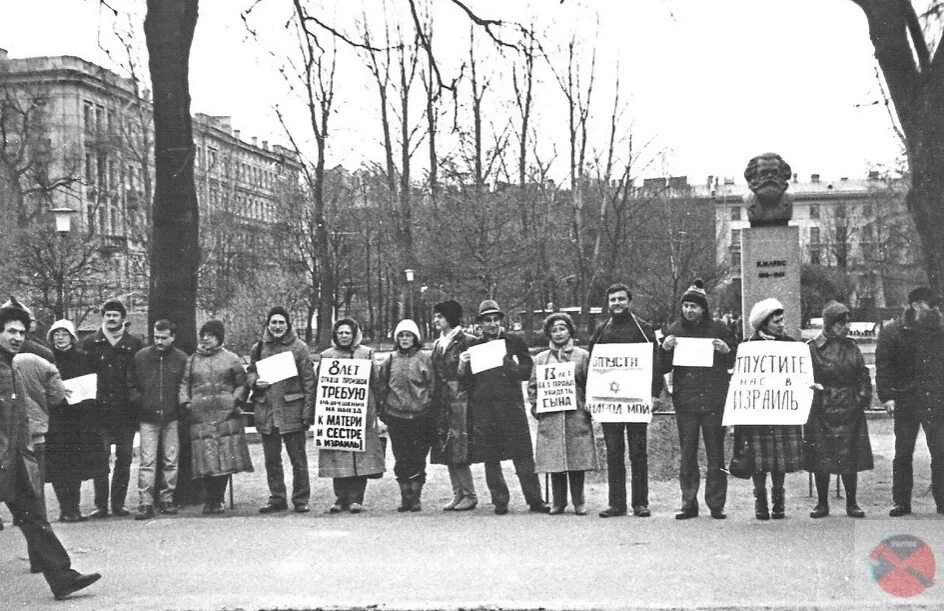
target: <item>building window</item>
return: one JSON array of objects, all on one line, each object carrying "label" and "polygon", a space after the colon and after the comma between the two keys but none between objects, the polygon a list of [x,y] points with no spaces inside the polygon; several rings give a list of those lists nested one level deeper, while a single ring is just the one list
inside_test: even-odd
[{"label": "building window", "polygon": [[821,265],[820,253],[820,249],[810,247],[810,263],[814,265]]},{"label": "building window", "polygon": [[813,219],[820,219],[820,209],[819,205],[810,205],[809,212],[809,217]]},{"label": "building window", "polygon": [[818,245],[820,241],[820,228],[816,227],[810,227],[810,244]]},{"label": "building window", "polygon": [[741,206],[732,206],[730,213],[730,219],[734,221],[741,221]]},{"label": "building window", "polygon": [[92,103],[88,101],[83,101],[83,126],[86,134],[90,135],[94,133],[94,107]]}]

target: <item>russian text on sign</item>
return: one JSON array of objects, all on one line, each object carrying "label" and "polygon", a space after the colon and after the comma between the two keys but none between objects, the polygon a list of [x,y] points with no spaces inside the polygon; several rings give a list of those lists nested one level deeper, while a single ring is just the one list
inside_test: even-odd
[{"label": "russian text on sign", "polygon": [[542,413],[577,410],[577,404],[575,369],[575,362],[564,362],[562,363],[552,363],[537,366],[535,374],[537,385],[536,413]]},{"label": "russian text on sign", "polygon": [[814,392],[810,387],[814,382],[809,346],[800,342],[754,341],[740,344],[736,355],[734,372],[731,378],[723,418],[723,425],[803,425],[808,418]]},{"label": "russian text on sign", "polygon": [[317,395],[315,410],[315,431],[314,438],[316,447],[328,449],[363,452],[369,394],[369,382],[372,363],[370,359],[324,359],[319,369]]},{"label": "russian text on sign", "polygon": [[651,390],[653,369],[652,343],[630,343],[628,344],[602,344],[594,346],[588,375],[586,397],[586,407],[598,422],[651,422],[652,414]]}]

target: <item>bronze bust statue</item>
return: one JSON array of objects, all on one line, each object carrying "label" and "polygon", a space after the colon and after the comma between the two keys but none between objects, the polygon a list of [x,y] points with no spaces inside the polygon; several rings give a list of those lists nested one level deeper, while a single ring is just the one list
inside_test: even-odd
[{"label": "bronze bust statue", "polygon": [[791,168],[780,155],[773,153],[765,153],[750,160],[744,174],[752,193],[746,197],[750,227],[786,225],[792,217],[792,198],[786,193],[792,173]]}]

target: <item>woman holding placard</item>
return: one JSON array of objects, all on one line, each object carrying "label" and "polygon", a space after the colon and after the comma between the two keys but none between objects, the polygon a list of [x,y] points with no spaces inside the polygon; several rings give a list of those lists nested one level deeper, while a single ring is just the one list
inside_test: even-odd
[{"label": "woman holding placard", "polygon": [[378,421],[376,405],[376,396],[379,389],[379,373],[373,359],[373,351],[361,345],[362,337],[359,327],[353,319],[343,317],[334,324],[332,335],[332,347],[322,352],[316,376],[320,381],[323,366],[330,361],[350,359],[367,360],[371,362],[363,434],[364,451],[320,448],[319,453],[319,477],[332,477],[336,502],[329,508],[328,513],[338,513],[347,510],[354,514],[362,512],[368,478],[380,478],[385,470],[384,451],[378,433]]},{"label": "woman holding placard", "polygon": [[552,493],[552,507],[549,514],[556,515],[563,513],[567,503],[568,478],[575,515],[586,515],[584,489],[585,471],[599,469],[591,417],[585,408],[585,394],[590,355],[587,351],[574,345],[575,325],[567,313],[553,313],[544,320],[544,332],[550,342],[548,349],[536,355],[528,388],[532,414],[538,421],[536,445],[536,472],[551,473]]},{"label": "woman holding placard", "polygon": [[[801,425],[740,425],[739,432],[748,446],[753,457],[754,475],[755,517],[760,520],[785,518],[785,496],[784,485],[786,473],[799,471],[802,467],[803,433]],[[754,332],[747,341],[798,341],[785,334],[784,307],[776,298],[768,298],[755,304],[750,313],[749,321]],[[771,506],[769,512],[766,485],[767,472],[771,477]]]},{"label": "woman holding placard", "polygon": [[872,393],[871,378],[863,356],[855,342],[847,337],[850,326],[850,311],[846,306],[831,300],[823,309],[823,332],[809,343],[817,391],[805,430],[804,456],[807,470],[814,473],[818,498],[818,502],[810,514],[813,519],[828,516],[829,474],[836,473],[841,475],[846,494],[846,514],[851,517],[861,518],[865,515],[856,502],[857,472],[873,468],[873,459],[864,410],[870,405]]}]

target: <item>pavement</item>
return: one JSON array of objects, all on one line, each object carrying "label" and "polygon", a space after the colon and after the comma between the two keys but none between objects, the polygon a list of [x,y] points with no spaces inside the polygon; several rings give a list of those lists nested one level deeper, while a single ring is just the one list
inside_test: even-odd
[{"label": "pavement", "polygon": [[[890,419],[872,419],[869,423],[877,467],[860,478],[860,503],[868,518],[858,521],[844,516],[844,502],[832,493],[833,517],[811,520],[806,473],[787,476],[787,519],[762,523],[753,518],[750,482],[730,479],[726,521],[706,516],[682,522],[673,519],[678,501],[677,483],[670,478],[650,482],[652,518],[599,518],[595,513],[606,505],[605,473],[592,474],[586,486],[590,516],[531,514],[523,503],[510,462],[504,470],[513,494],[510,514],[494,516],[480,465],[473,467],[481,505],[470,513],[445,513],[438,508],[451,496],[445,466],[430,466],[422,513],[397,514],[398,489],[391,473],[369,483],[364,514],[324,514],[332,500],[330,480],[316,478],[317,453],[311,450],[312,513],[263,516],[256,513],[267,497],[261,445],[250,445],[256,472],[235,476],[235,507],[219,518],[202,516],[199,507],[185,507],[179,515],[138,522],[129,517],[54,526],[80,572],[100,571],[104,579],[66,601],[54,602],[41,576],[29,574],[24,539],[10,525],[6,507],[1,511],[7,526],[0,534],[0,609],[180,609],[889,609],[944,609],[944,589],[933,576],[921,578],[918,595],[906,598],[888,594],[872,576],[869,552],[889,535],[912,534],[927,542],[933,557],[944,554],[944,516],[936,515],[929,490],[929,458],[922,438],[916,453],[915,515],[889,520],[892,442]],[[885,579],[915,579],[915,569],[895,559]],[[83,510],[91,510],[91,481],[83,489]],[[54,495],[48,486],[50,517],[59,516]],[[654,445],[665,441],[650,439],[650,456],[661,456]]]}]

